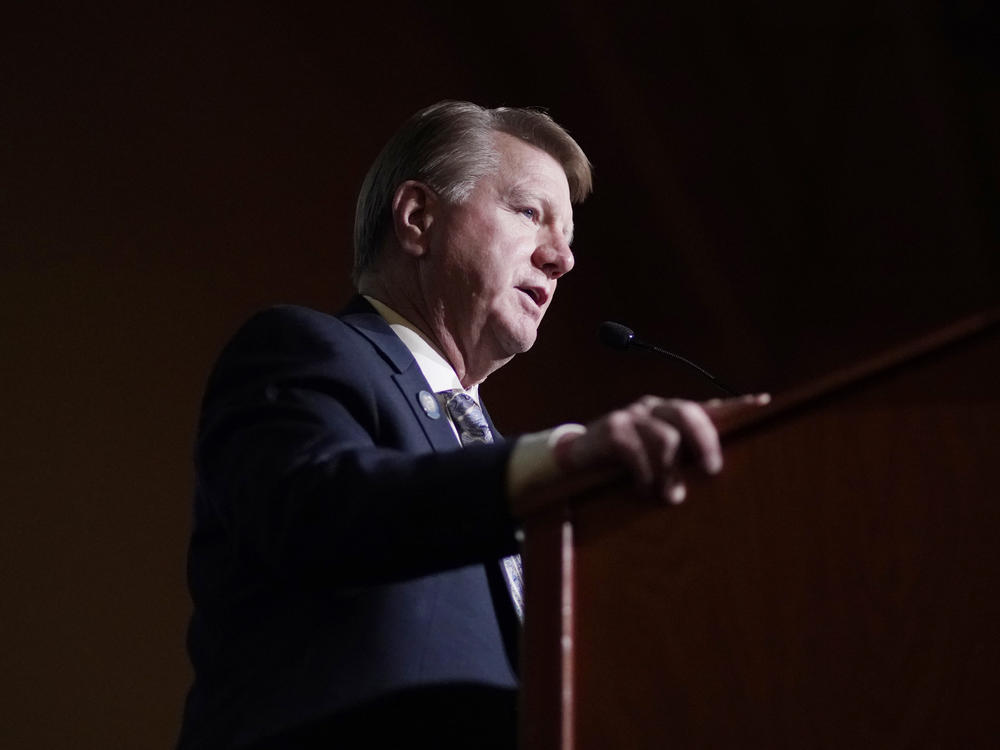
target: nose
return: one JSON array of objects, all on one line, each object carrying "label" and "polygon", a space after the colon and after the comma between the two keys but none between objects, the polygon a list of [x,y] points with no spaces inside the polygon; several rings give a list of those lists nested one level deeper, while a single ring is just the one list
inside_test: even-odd
[{"label": "nose", "polygon": [[551,231],[538,245],[532,257],[534,265],[539,268],[551,279],[557,279],[571,270],[576,262],[571,248],[565,237],[557,231]]}]

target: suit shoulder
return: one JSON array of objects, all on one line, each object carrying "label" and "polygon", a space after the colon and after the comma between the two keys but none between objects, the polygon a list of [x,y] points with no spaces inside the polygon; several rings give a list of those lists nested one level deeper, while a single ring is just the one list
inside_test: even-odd
[{"label": "suit shoulder", "polygon": [[306,307],[294,305],[278,305],[261,310],[250,317],[237,331],[227,346],[226,350],[289,351],[334,351],[359,343],[357,335],[342,321],[333,315]]},{"label": "suit shoulder", "polygon": [[207,391],[226,389],[264,380],[318,376],[327,379],[341,375],[347,376],[361,369],[371,370],[379,366],[379,356],[360,334],[335,316],[300,306],[282,305],[261,310],[250,317],[236,332],[219,353],[209,377]]},{"label": "suit shoulder", "polygon": [[[370,392],[376,380],[374,373],[387,371],[387,366],[372,346],[355,330],[335,316],[301,306],[281,305],[262,310],[252,315],[237,331],[220,352],[206,382],[202,406],[207,409],[220,403],[229,404],[235,399],[267,400],[267,394],[280,387],[302,387],[330,392]],[[361,377],[358,373],[368,373],[370,377]]]},{"label": "suit shoulder", "polygon": [[271,330],[292,331],[296,330],[324,332],[331,328],[342,328],[344,324],[338,318],[331,314],[303,306],[288,304],[270,306],[251,315],[238,331],[237,336],[245,332],[254,332]]}]

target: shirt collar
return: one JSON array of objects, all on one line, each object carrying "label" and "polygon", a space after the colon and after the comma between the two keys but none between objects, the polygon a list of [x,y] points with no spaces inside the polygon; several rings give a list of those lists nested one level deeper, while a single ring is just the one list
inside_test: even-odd
[{"label": "shirt collar", "polygon": [[370,303],[412,354],[421,372],[434,392],[457,389],[467,393],[479,404],[478,383],[465,390],[451,364],[414,324],[377,299],[364,295],[365,299]]}]

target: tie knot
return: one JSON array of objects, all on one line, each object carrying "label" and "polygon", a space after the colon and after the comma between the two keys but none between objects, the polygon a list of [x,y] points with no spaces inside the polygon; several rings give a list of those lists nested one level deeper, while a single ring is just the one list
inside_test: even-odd
[{"label": "tie knot", "polygon": [[457,428],[461,442],[463,446],[477,443],[493,443],[493,436],[482,410],[475,400],[462,390],[455,389],[440,392],[444,399],[446,408]]}]

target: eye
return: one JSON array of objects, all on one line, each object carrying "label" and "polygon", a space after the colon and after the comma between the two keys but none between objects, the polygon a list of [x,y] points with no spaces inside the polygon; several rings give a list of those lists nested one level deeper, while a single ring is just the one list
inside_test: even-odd
[{"label": "eye", "polygon": [[535,208],[526,207],[519,209],[520,213],[528,218],[533,221],[537,220],[538,216],[538,212]]}]

